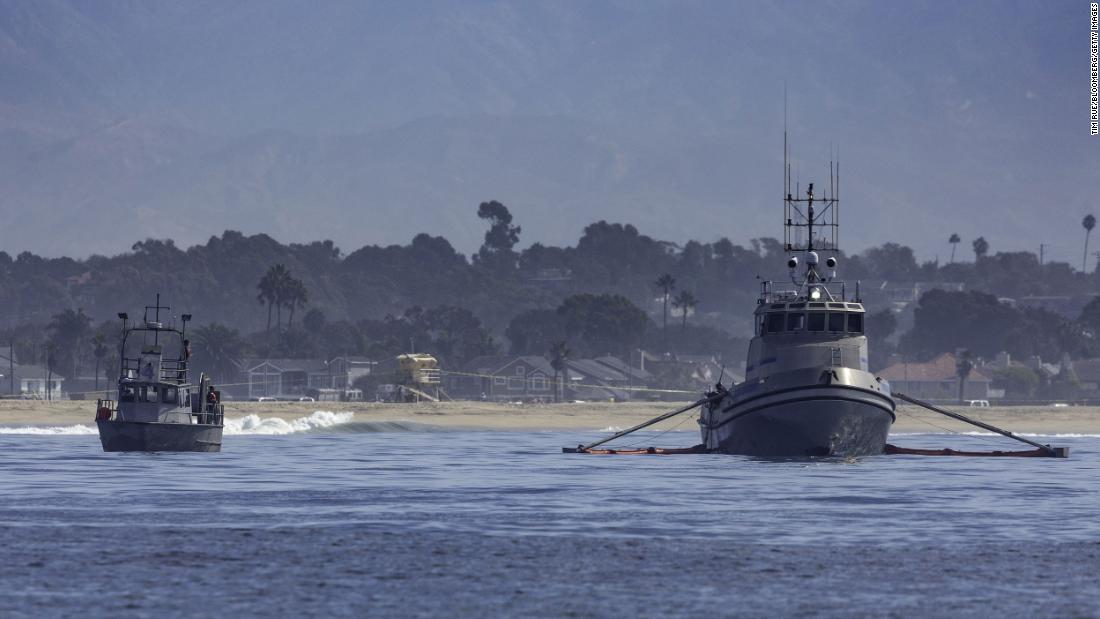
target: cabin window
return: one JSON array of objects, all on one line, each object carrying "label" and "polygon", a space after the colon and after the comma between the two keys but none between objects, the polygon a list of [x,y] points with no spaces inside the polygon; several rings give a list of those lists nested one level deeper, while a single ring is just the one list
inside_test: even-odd
[{"label": "cabin window", "polygon": [[126,387],[121,389],[119,399],[122,402],[133,402],[135,399],[135,390],[131,387]]},{"label": "cabin window", "polygon": [[784,321],[785,315],[781,313],[771,313],[767,315],[767,333],[778,333],[783,331]]},{"label": "cabin window", "polygon": [[845,314],[840,312],[831,312],[828,316],[828,330],[837,332],[844,331],[845,325]]},{"label": "cabin window", "polygon": [[863,333],[863,314],[859,313],[851,313],[848,318],[848,331],[855,333]]},{"label": "cabin window", "polygon": [[177,392],[176,388],[164,388],[163,393],[162,402],[176,404],[177,402]]},{"label": "cabin window", "polygon": [[805,327],[805,314],[801,313],[790,313],[787,317],[787,331],[802,331]]},{"label": "cabin window", "polygon": [[813,312],[808,315],[808,331],[815,332],[825,332],[826,314],[821,312]]}]

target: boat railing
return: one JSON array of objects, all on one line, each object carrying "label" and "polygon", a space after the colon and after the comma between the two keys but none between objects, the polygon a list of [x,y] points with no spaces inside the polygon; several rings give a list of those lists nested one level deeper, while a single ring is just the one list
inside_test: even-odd
[{"label": "boat railing", "polygon": [[224,404],[212,404],[204,401],[197,409],[193,407],[192,412],[196,424],[209,425],[223,425],[224,417]]},{"label": "boat railing", "polygon": [[[154,382],[183,383],[187,381],[188,375],[187,360],[162,359],[160,365],[159,374]],[[145,378],[141,374],[141,358],[123,358],[121,364],[122,376],[130,379]]]},{"label": "boat railing", "polygon": [[113,420],[117,413],[117,402],[110,399],[97,399],[96,414],[96,421],[106,421]]}]

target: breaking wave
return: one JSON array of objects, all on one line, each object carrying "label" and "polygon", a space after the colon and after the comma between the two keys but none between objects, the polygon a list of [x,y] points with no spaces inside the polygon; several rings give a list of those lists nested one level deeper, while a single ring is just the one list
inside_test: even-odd
[{"label": "breaking wave", "polygon": [[70,426],[21,426],[17,427],[7,426],[0,426],[0,435],[94,435],[98,433],[96,427],[85,425],[74,425]]},{"label": "breaking wave", "polygon": [[[343,412],[317,411],[308,416],[287,420],[277,417],[262,417],[256,414],[251,414],[238,418],[226,418],[224,422],[224,435],[282,435],[325,431],[343,433],[406,432],[433,432],[446,430],[438,426],[402,420],[384,421],[353,421],[354,412]],[[0,426],[0,435],[32,435],[51,436],[74,435],[96,435],[98,431],[95,426],[79,424],[67,426]]]},{"label": "breaking wave", "polygon": [[287,421],[277,417],[264,417],[254,414],[235,419],[225,419],[225,435],[280,435],[323,431],[337,433],[411,432],[432,432],[444,430],[442,428],[426,424],[401,420],[383,421],[353,421],[354,413],[341,412],[317,411],[307,417],[303,417]]},{"label": "breaking wave", "polygon": [[224,422],[224,435],[247,435],[251,434],[268,435],[280,435],[312,431],[329,428],[349,423],[352,419],[354,414],[349,412],[316,411],[307,417],[303,417],[287,421],[278,417],[261,417],[256,414],[250,414],[240,418],[232,419],[227,418]]}]

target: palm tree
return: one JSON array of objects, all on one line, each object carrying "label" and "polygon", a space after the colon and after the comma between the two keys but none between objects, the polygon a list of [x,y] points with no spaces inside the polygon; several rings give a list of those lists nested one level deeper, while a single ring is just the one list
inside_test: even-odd
[{"label": "palm tree", "polygon": [[93,338],[93,354],[96,360],[95,379],[95,385],[94,389],[98,392],[98,383],[102,361],[109,349],[106,345],[106,336],[102,333],[97,333]]},{"label": "palm tree", "polygon": [[681,330],[682,336],[686,331],[686,319],[689,312],[697,306],[697,300],[691,292],[683,289],[672,302],[674,307],[680,310],[682,315],[682,326]]},{"label": "palm tree", "polygon": [[989,248],[989,244],[983,237],[979,237],[972,242],[973,250],[976,256],[976,262],[981,260],[988,252]]},{"label": "palm tree", "polygon": [[960,355],[956,361],[956,373],[959,379],[958,396],[958,403],[962,405],[964,396],[965,383],[974,367],[972,359],[972,353],[968,350],[964,350]]},{"label": "palm tree", "polygon": [[953,263],[957,244],[961,242],[960,236],[956,233],[952,233],[949,238],[949,242],[952,246],[950,263]]},{"label": "palm tree", "polygon": [[304,308],[308,301],[308,292],[303,282],[288,275],[283,292],[282,301],[289,309],[288,325],[288,329],[292,326],[295,309]]},{"label": "palm tree", "polygon": [[198,356],[203,360],[212,376],[223,381],[233,375],[236,369],[235,364],[242,357],[244,350],[244,342],[238,331],[220,324],[215,323],[202,326],[194,330],[193,336],[197,345],[196,351]]},{"label": "palm tree", "polygon": [[76,311],[67,309],[53,316],[48,328],[52,331],[50,341],[53,346],[55,357],[59,351],[66,356],[66,363],[71,360],[73,366],[66,368],[63,364],[61,368],[71,371],[73,376],[77,376],[81,349],[90,330],[91,318],[80,309]]},{"label": "palm tree", "polygon": [[551,365],[555,372],[554,376],[555,402],[560,402],[564,391],[562,387],[560,378],[561,374],[566,368],[566,362],[571,352],[568,348],[565,340],[560,340],[554,342],[551,346],[549,353]]},{"label": "palm tree", "polygon": [[277,328],[281,322],[281,312],[283,295],[286,287],[286,282],[290,277],[289,271],[285,265],[279,263],[271,266],[257,285],[259,292],[257,299],[260,304],[266,304],[268,308],[268,315],[266,331],[270,331],[270,326],[272,315],[272,310],[276,309],[278,313]]},{"label": "palm tree", "polygon": [[666,273],[659,277],[654,284],[659,289],[662,291],[663,301],[663,329],[662,334],[664,347],[667,352],[667,337],[668,307],[671,294],[675,287],[675,280],[671,275]]},{"label": "palm tree", "polygon": [[1082,225],[1086,231],[1086,236],[1084,248],[1084,253],[1082,263],[1082,272],[1086,272],[1086,265],[1088,250],[1089,237],[1093,228],[1096,226],[1096,218],[1091,214],[1087,214],[1082,221]]},{"label": "palm tree", "polygon": [[52,401],[53,373],[54,373],[57,347],[54,343],[50,342],[45,347],[44,353],[45,355],[45,362],[47,370],[46,389],[46,397],[47,401]]}]

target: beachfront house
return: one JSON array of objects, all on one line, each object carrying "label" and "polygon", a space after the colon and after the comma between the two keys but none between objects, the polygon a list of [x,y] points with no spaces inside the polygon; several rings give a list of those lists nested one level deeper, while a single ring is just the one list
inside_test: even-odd
[{"label": "beachfront house", "polygon": [[31,364],[15,364],[13,368],[5,358],[0,364],[0,394],[10,397],[20,397],[34,399],[63,399],[64,395],[63,388],[66,378],[56,373],[49,373],[45,367]]},{"label": "beachfront house", "polygon": [[307,396],[307,389],[333,389],[334,385],[342,381],[346,386],[346,377],[333,374],[329,363],[321,359],[247,359],[242,362],[243,372],[247,386],[247,397],[252,400],[262,397],[287,398],[292,399]]},{"label": "beachfront house", "polygon": [[[892,390],[923,400],[946,402],[954,402],[958,400],[959,380],[957,372],[957,356],[951,353],[943,353],[930,361],[922,362],[899,360],[876,374],[889,382]],[[967,377],[963,395],[963,400],[988,400],[991,396],[992,378],[981,369],[975,366]]]}]

